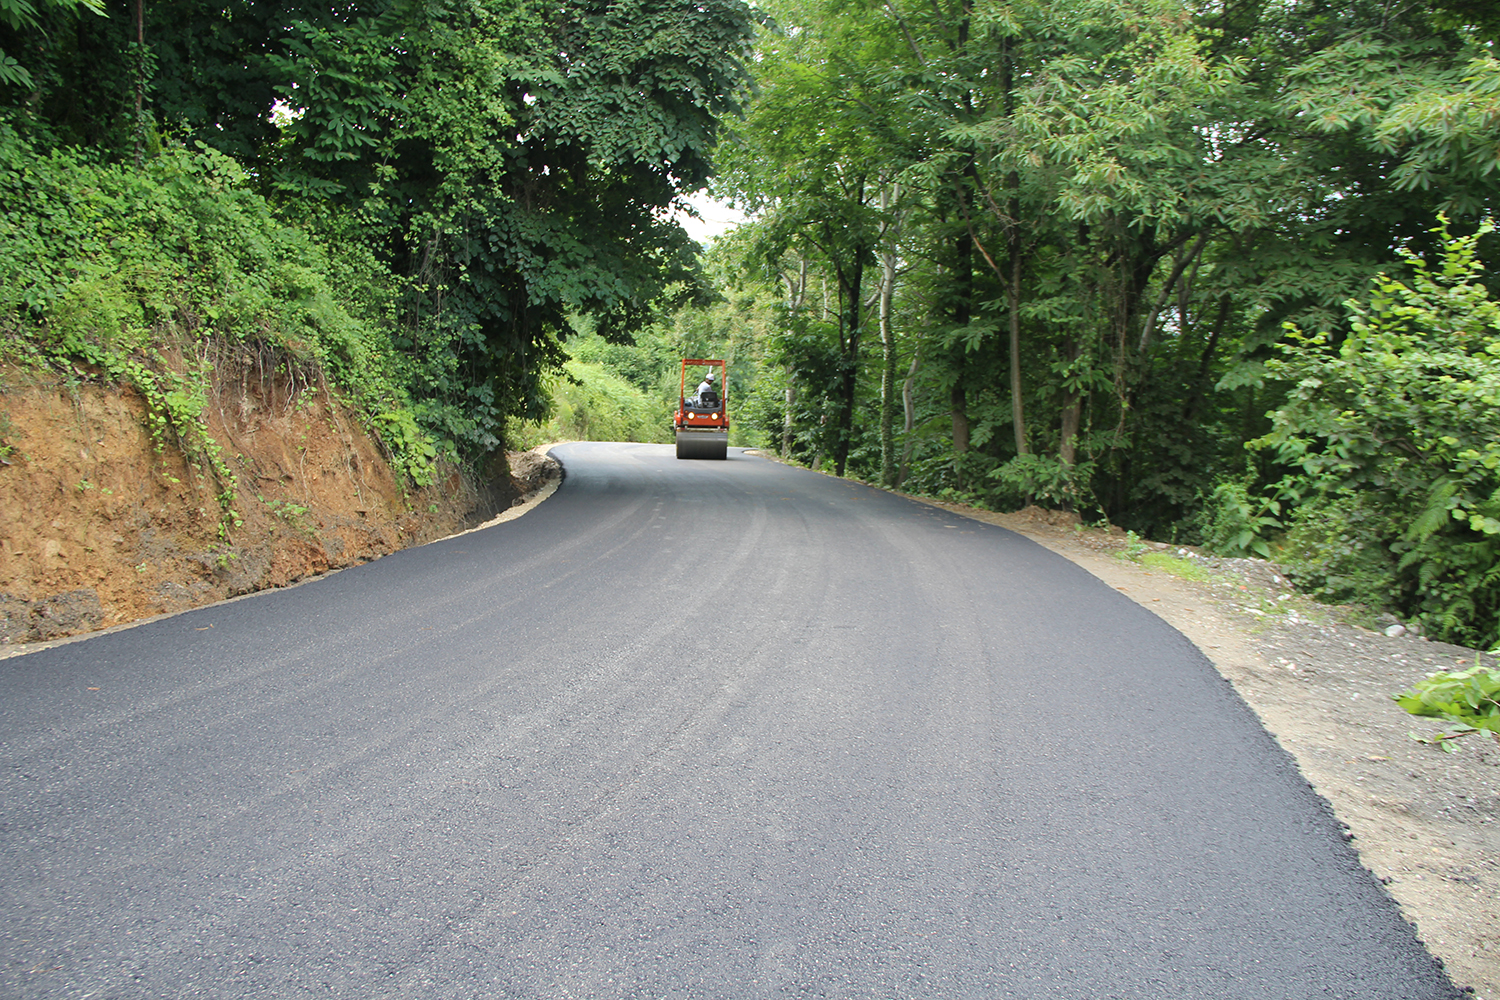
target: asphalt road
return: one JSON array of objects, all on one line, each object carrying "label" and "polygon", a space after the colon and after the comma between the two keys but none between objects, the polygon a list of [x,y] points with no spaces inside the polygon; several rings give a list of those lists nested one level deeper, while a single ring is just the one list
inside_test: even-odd
[{"label": "asphalt road", "polygon": [[1343,839],[1337,821],[1214,669],[1180,634],[1068,562],[1011,533],[853,484],[732,451],[728,462],[676,462],[670,446],[575,445],[557,450],[567,472],[560,491],[525,517],[305,584],[0,662],[0,997],[1075,998],[1455,998],[1458,994]]}]

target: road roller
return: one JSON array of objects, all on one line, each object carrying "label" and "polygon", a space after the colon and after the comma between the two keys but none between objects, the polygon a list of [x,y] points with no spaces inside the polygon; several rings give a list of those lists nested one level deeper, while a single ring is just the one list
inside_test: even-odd
[{"label": "road roller", "polygon": [[[674,417],[676,440],[676,458],[681,459],[726,459],[729,421],[727,414],[727,366],[725,361],[717,359],[682,359],[679,404]],[[688,393],[690,371],[693,379],[701,379],[693,393]]]}]

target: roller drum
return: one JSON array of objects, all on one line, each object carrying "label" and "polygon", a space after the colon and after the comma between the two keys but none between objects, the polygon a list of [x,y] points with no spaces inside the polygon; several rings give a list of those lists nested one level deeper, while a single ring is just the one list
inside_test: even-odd
[{"label": "roller drum", "polygon": [[676,431],[676,458],[681,459],[699,459],[722,460],[727,459],[727,431]]}]

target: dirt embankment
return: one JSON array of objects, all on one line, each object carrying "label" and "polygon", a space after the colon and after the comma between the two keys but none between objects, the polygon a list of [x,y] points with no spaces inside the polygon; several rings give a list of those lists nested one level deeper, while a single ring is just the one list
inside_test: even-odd
[{"label": "dirt embankment", "polygon": [[454,470],[428,488],[404,492],[378,444],[330,393],[283,376],[252,374],[215,388],[206,411],[208,437],[217,443],[233,483],[211,471],[211,463],[190,463],[170,437],[150,434],[146,402],[132,390],[68,382],[0,368],[0,645],[50,640],[287,584],[459,531],[508,507],[520,491],[506,470],[482,489]]}]

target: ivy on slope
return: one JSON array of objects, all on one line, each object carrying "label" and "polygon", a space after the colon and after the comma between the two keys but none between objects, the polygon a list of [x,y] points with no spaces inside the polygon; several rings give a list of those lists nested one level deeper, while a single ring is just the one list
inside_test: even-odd
[{"label": "ivy on slope", "polygon": [[[217,359],[226,348],[244,348],[302,373],[311,384],[330,383],[363,411],[392,454],[397,467],[419,485],[428,482],[439,444],[414,422],[402,360],[382,327],[353,312],[331,286],[331,274],[370,293],[384,283],[373,260],[332,254],[303,228],[279,221],[237,162],[207,147],[172,148],[146,161],[140,171],[72,150],[37,151],[8,128],[0,125],[0,347],[11,360],[50,365],[67,373],[128,383],[146,398],[158,444],[169,438],[220,480],[226,523],[232,523],[233,475],[207,434],[204,413]],[[378,314],[379,302],[352,303]]]}]

